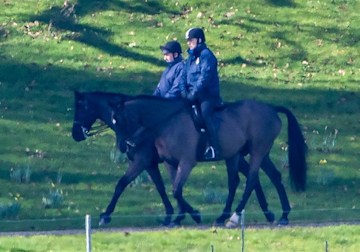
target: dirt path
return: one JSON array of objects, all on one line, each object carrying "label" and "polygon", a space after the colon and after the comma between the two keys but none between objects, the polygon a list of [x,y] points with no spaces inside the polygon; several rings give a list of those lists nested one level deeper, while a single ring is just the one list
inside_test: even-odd
[{"label": "dirt path", "polygon": [[[294,224],[290,224],[286,226],[282,226],[266,224],[260,225],[245,225],[245,229],[274,229],[300,227],[322,227],[344,225],[360,225],[360,221],[352,221],[350,222],[336,222],[316,223]],[[85,229],[80,229],[76,230],[63,230],[41,231],[34,231],[12,232],[0,232],[0,236],[28,236],[47,235],[45,236],[54,235],[70,235],[85,234]],[[120,232],[124,233],[139,232],[148,232],[168,230],[174,229],[175,228],[161,227],[140,228],[136,227],[126,227],[122,228],[93,228],[91,233],[104,232]],[[190,229],[195,229],[204,230],[212,228],[214,226],[206,225],[198,225],[196,226],[181,226],[181,228]]]}]

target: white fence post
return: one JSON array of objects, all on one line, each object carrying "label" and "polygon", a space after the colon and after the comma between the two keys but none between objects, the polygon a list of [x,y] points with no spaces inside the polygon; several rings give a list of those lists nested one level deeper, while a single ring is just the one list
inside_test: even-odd
[{"label": "white fence post", "polygon": [[88,213],[85,218],[86,237],[86,250],[87,252],[91,252],[91,217]]},{"label": "white fence post", "polygon": [[245,209],[243,209],[241,213],[241,222],[242,238],[242,252],[244,252],[244,241],[245,233],[244,235],[245,227]]}]

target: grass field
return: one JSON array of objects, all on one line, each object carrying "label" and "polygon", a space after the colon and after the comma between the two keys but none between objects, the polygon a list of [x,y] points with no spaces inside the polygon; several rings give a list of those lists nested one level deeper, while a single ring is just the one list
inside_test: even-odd
[{"label": "grass field", "polygon": [[[359,220],[360,176],[360,163],[357,157],[360,147],[360,43],[360,1],[344,0],[321,1],[261,0],[239,0],[218,2],[203,0],[176,1],[172,0],[122,1],[69,1],[65,8],[63,0],[6,0],[1,3],[0,28],[0,231],[23,230],[43,230],[77,228],[82,226],[85,213],[96,217],[107,206],[117,181],[126,169],[126,163],[119,162],[114,147],[114,136],[111,131],[77,144],[71,137],[73,114],[73,90],[121,92],[129,94],[151,94],[165,66],[158,46],[169,40],[177,38],[185,50],[184,32],[190,27],[199,26],[205,29],[208,45],[218,57],[222,97],[228,101],[251,98],[288,107],[293,111],[301,124],[309,146],[308,162],[309,166],[307,192],[299,194],[291,193],[286,165],[286,152],[282,149],[287,140],[285,117],[282,133],[275,143],[271,155],[282,174],[293,210],[289,219],[294,223]],[[204,224],[210,224],[221,211],[227,191],[227,181],[223,162],[199,164],[193,171],[184,189],[184,196],[204,214]],[[123,194],[115,211],[111,227],[136,226],[158,226],[157,218],[164,213],[160,199],[151,181],[143,174]],[[261,179],[271,208],[279,218],[281,210],[276,192],[266,176],[261,172]],[[253,195],[246,208],[248,223],[262,223],[266,222]],[[168,192],[171,197],[171,188],[168,176],[162,168]],[[241,197],[244,182],[243,178],[237,197]],[[184,225],[192,225],[193,221],[186,219]]]},{"label": "grass field", "polygon": [[[360,230],[360,226],[339,225],[341,226],[317,227],[267,228],[261,229],[246,228],[243,234],[239,229],[234,230],[218,229],[213,228],[200,230],[183,228],[178,229],[143,231],[130,231],[132,230],[106,232],[102,231],[95,232],[92,236],[91,243],[92,251],[186,251],[242,251],[242,247],[247,251],[287,251],[291,252],[306,251],[339,251],[354,252],[358,251],[360,240],[358,234]],[[4,237],[0,237],[0,247],[1,251],[80,251],[86,251],[86,243],[85,234],[74,234],[70,235],[53,235],[21,236],[16,238]]]}]

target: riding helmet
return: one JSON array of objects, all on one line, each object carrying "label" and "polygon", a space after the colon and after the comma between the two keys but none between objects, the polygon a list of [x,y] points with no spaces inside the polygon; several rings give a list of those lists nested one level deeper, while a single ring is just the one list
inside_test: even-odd
[{"label": "riding helmet", "polygon": [[181,54],[182,52],[181,45],[176,41],[171,41],[169,42],[168,42],[164,45],[160,46],[161,51],[162,49],[163,54],[170,53],[176,53]]},{"label": "riding helmet", "polygon": [[200,28],[191,28],[186,32],[185,37],[186,41],[187,40],[195,38],[198,39],[198,43],[204,43],[205,41],[205,36],[204,31]]}]

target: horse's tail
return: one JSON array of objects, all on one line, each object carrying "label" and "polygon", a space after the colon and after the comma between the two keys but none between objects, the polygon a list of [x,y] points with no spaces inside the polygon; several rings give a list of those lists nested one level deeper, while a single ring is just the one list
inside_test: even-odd
[{"label": "horse's tail", "polygon": [[289,168],[289,172],[291,184],[293,189],[297,191],[305,191],[306,187],[306,182],[307,166],[306,162],[307,146],[303,135],[297,120],[291,111],[284,107],[280,106],[276,106],[275,110],[280,113],[284,113],[287,117],[288,121],[288,146]]}]

